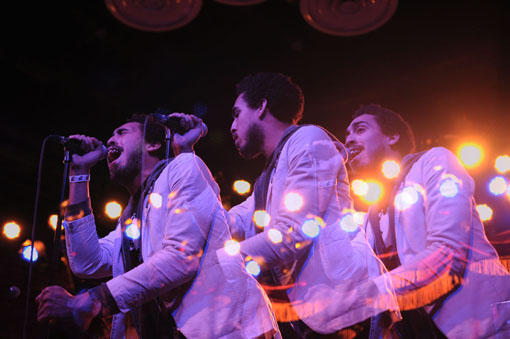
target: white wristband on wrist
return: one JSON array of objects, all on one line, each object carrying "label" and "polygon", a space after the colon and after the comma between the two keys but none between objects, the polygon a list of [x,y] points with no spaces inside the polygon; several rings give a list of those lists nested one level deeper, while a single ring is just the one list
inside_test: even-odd
[{"label": "white wristband on wrist", "polygon": [[88,174],[83,175],[69,176],[69,182],[72,183],[85,182],[89,182],[90,180],[90,175]]}]

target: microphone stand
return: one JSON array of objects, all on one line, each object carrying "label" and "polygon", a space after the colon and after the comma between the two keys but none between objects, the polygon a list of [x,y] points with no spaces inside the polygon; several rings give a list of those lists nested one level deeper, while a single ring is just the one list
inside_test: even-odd
[{"label": "microphone stand", "polygon": [[[50,264],[51,273],[50,274],[50,285],[54,285],[56,282],[56,278],[58,270],[59,258],[60,260],[62,226],[63,216],[65,210],[64,205],[69,170],[72,154],[66,147],[64,151],[65,152],[63,161],[64,165],[63,175],[61,189],[61,193],[59,205],[59,210],[56,228],[55,231],[54,244]],[[51,322],[48,322],[47,327],[47,333],[46,337],[49,338],[51,337]]]},{"label": "microphone stand", "polygon": [[54,284],[56,280],[56,276],[59,260],[60,259],[61,237],[62,232],[61,232],[64,210],[64,204],[67,186],[68,175],[71,159],[71,152],[67,149],[65,149],[64,162],[63,160],[64,166],[62,184],[61,190],[61,194],[59,206],[60,207],[59,211],[54,240],[54,245],[50,264],[51,270],[50,284]]},{"label": "microphone stand", "polygon": [[166,125],[165,127],[165,133],[166,151],[166,164],[167,166],[169,161],[170,155],[171,143],[173,139],[173,135],[170,129]]}]

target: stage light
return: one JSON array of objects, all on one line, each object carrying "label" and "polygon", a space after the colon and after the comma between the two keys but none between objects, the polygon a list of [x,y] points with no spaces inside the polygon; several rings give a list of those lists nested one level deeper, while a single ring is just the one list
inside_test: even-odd
[{"label": "stage light", "polygon": [[312,218],[314,219],[309,219],[304,222],[302,226],[302,232],[306,235],[311,238],[313,238],[319,235],[321,228],[321,226],[320,222],[322,219],[318,218],[320,219]]},{"label": "stage light", "polygon": [[369,189],[368,185],[364,180],[358,179],[354,179],[351,184],[351,188],[354,194],[358,196],[364,196],[368,193],[368,189]]},{"label": "stage light", "polygon": [[302,207],[304,203],[303,197],[299,194],[294,192],[290,192],[285,195],[284,200],[284,204],[287,210],[291,212],[295,212],[300,210]]},{"label": "stage light", "polygon": [[241,195],[244,195],[250,192],[251,188],[251,187],[250,183],[244,180],[236,180],[233,185],[233,187],[234,191]]},{"label": "stage light", "polygon": [[55,232],[58,221],[58,215],[56,214],[51,214],[48,220],[48,225],[50,226],[51,230],[52,228]]},{"label": "stage light", "polygon": [[124,24],[132,28],[150,32],[160,32],[173,30],[185,26],[195,19],[202,7],[202,0],[170,1],[136,1],[114,0],[105,0],[106,7],[114,17]]},{"label": "stage light", "polygon": [[238,241],[231,239],[233,240],[230,240],[226,241],[224,246],[225,250],[229,255],[233,256],[239,253],[240,251],[240,244]]},{"label": "stage light", "polygon": [[105,206],[105,212],[108,217],[112,219],[116,219],[120,216],[122,212],[122,208],[120,204],[115,201],[111,201],[113,202],[108,202]]},{"label": "stage light", "polygon": [[493,210],[486,204],[480,204],[476,206],[476,208],[482,221],[488,221],[492,219],[493,214]]},{"label": "stage light", "polygon": [[340,223],[339,223],[341,228],[345,231],[348,232],[352,232],[358,229],[359,224],[355,217],[353,213],[348,213],[341,217]]},{"label": "stage light", "polygon": [[283,238],[282,234],[279,230],[275,229],[270,229],[267,233],[268,238],[275,244],[281,243]]},{"label": "stage light", "polygon": [[373,181],[368,181],[370,182],[367,182],[368,187],[368,191],[367,192],[362,198],[366,203],[372,204],[378,201],[382,195],[383,189],[381,184],[377,182]]},{"label": "stage light", "polygon": [[126,236],[131,239],[134,240],[138,239],[140,236],[140,229],[137,223],[131,223],[126,227],[125,232]]},{"label": "stage light", "polygon": [[399,163],[393,160],[388,160],[383,163],[382,168],[382,172],[385,177],[389,179],[392,179],[397,177],[400,172],[400,167]]},{"label": "stage light", "polygon": [[455,180],[450,178],[447,178],[441,182],[439,189],[441,194],[445,197],[451,198],[456,196],[459,190],[458,184]]},{"label": "stage light", "polygon": [[397,210],[402,211],[406,210],[417,202],[419,198],[419,196],[418,192],[415,187],[411,186],[406,186],[402,191],[397,194],[394,201],[394,205]]},{"label": "stage light", "polygon": [[489,190],[493,195],[498,196],[503,194],[506,192],[508,183],[507,182],[504,177],[501,176],[497,176],[490,181],[489,186]]},{"label": "stage light", "polygon": [[481,163],[483,157],[483,153],[480,145],[473,143],[465,143],[459,147],[457,154],[459,159],[466,168],[473,168],[477,166]]},{"label": "stage light", "polygon": [[366,214],[366,212],[356,211],[354,211],[353,214],[354,221],[358,224],[359,227],[363,226]]},{"label": "stage light", "polygon": [[495,168],[498,172],[502,174],[508,172],[510,172],[510,157],[507,155],[501,155],[503,156],[498,156],[495,161]]},{"label": "stage light", "polygon": [[[32,250],[32,245],[31,241],[28,239],[24,241],[19,252],[23,260],[28,261],[30,261],[30,258]],[[34,246],[32,260],[34,262],[38,260],[41,255],[45,255],[45,246],[43,242],[36,240]]]},{"label": "stage light", "polygon": [[261,270],[260,265],[256,262],[252,260],[248,262],[247,261],[246,268],[247,272],[254,276],[258,276],[260,274]]},{"label": "stage light", "polygon": [[11,240],[18,238],[20,234],[21,230],[21,228],[17,223],[13,222],[9,222],[3,225],[3,232],[4,236]]},{"label": "stage light", "polygon": [[162,197],[160,194],[156,193],[151,193],[149,196],[149,201],[153,207],[158,208],[160,208],[162,205]]},{"label": "stage light", "polygon": [[254,212],[253,219],[256,226],[261,227],[265,227],[269,225],[271,218],[269,214],[266,211],[262,210],[258,210]]},{"label": "stage light", "polygon": [[33,255],[32,252],[32,246],[30,245],[26,246],[22,249],[22,258],[26,261],[30,262],[31,257],[32,259],[32,261],[35,262],[38,260],[39,256],[39,254],[36,248],[33,249]]}]

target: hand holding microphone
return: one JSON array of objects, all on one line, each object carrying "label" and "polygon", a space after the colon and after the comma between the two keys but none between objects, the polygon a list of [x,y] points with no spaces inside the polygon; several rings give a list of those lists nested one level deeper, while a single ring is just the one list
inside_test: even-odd
[{"label": "hand holding microphone", "polygon": [[181,113],[173,113],[169,115],[155,114],[151,114],[151,117],[158,122],[168,127],[173,133],[172,148],[176,157],[179,153],[193,152],[193,146],[197,143],[199,139],[203,137],[207,134],[208,130],[207,126],[203,123],[201,119],[193,115]]},{"label": "hand holding microphone", "polygon": [[71,171],[77,174],[83,174],[88,173],[93,166],[99,161],[105,159],[107,154],[107,149],[102,142],[95,138],[82,135],[73,135],[66,137],[55,135],[49,136],[57,140],[72,154]]},{"label": "hand holding microphone", "polygon": [[200,127],[201,133],[200,137],[204,137],[207,133],[208,129],[201,119],[193,115],[182,113],[174,113],[167,115],[155,113],[150,114],[153,120],[169,128],[173,134],[179,134],[184,135],[190,131],[190,130],[194,130]]}]

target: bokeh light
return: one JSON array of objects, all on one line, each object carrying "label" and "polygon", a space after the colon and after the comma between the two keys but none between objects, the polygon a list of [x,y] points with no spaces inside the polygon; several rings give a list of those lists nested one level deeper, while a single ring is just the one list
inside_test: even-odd
[{"label": "bokeh light", "polygon": [[465,143],[460,146],[457,153],[459,159],[466,168],[473,168],[477,166],[481,163],[483,156],[483,152],[481,146],[477,144],[473,143]]},{"label": "bokeh light", "polygon": [[246,268],[247,272],[254,276],[258,276],[260,274],[261,270],[260,265],[256,262],[252,260],[246,263]]},{"label": "bokeh light", "polygon": [[369,181],[371,182],[367,182],[368,188],[368,189],[367,193],[363,196],[362,197],[364,201],[370,204],[372,204],[378,201],[382,195],[383,189],[381,184],[377,182],[373,181]]},{"label": "bokeh light", "polygon": [[353,214],[354,221],[358,224],[359,227],[363,226],[366,214],[367,214],[366,212],[356,211],[354,211]]},{"label": "bokeh light", "polygon": [[445,178],[441,183],[439,189],[441,194],[445,197],[451,198],[456,196],[459,190],[458,186],[457,181],[452,178]]},{"label": "bokeh light", "polygon": [[237,255],[240,251],[240,243],[237,241],[232,239],[227,241],[226,241],[224,246],[226,253],[232,256]]},{"label": "bokeh light", "polygon": [[309,237],[313,238],[319,235],[321,228],[320,220],[313,218],[314,219],[309,219],[304,222],[302,226],[302,232]]},{"label": "bokeh light", "polygon": [[3,225],[3,232],[4,236],[11,240],[15,239],[19,237],[21,231],[21,227],[15,222],[9,222]]},{"label": "bokeh light", "polygon": [[274,244],[281,243],[283,238],[282,234],[279,230],[275,229],[270,229],[267,233],[268,237]]},{"label": "bokeh light", "polygon": [[162,204],[162,200],[163,200],[161,195],[157,193],[151,193],[149,196],[149,201],[152,206],[156,208],[161,208]]},{"label": "bokeh light", "polygon": [[498,172],[502,174],[508,172],[510,172],[510,156],[506,155],[501,155],[503,156],[498,156],[495,161],[495,168]]},{"label": "bokeh light", "polygon": [[351,184],[351,188],[354,194],[358,196],[365,196],[367,193],[369,188],[367,183],[364,180],[360,179],[354,179]]},{"label": "bokeh light", "polygon": [[476,206],[476,208],[479,214],[482,221],[488,221],[492,219],[493,214],[493,210],[486,204],[480,204]]},{"label": "bokeh light", "polygon": [[48,225],[49,225],[51,229],[56,230],[56,228],[58,221],[58,215],[56,214],[51,214],[48,220]]},{"label": "bokeh light", "polygon": [[294,192],[290,192],[285,195],[284,200],[284,204],[287,210],[292,212],[299,211],[302,207],[304,203],[303,197],[299,194]]},{"label": "bokeh light", "polygon": [[339,224],[342,229],[347,232],[352,232],[358,229],[359,225],[353,213],[347,213],[341,217]]},{"label": "bokeh light", "polygon": [[120,204],[115,201],[110,201],[112,202],[108,202],[105,206],[105,212],[108,217],[112,219],[116,219],[120,216],[122,212],[122,208]]},{"label": "bokeh light", "polygon": [[24,246],[22,250],[22,258],[26,261],[30,262],[31,256],[32,258],[32,262],[36,262],[38,260],[39,256],[39,254],[36,248],[33,249],[33,254],[32,251],[32,246],[30,245],[26,246]]},{"label": "bokeh light", "polygon": [[417,202],[419,198],[419,196],[418,192],[416,188],[412,186],[407,186],[400,192],[395,196],[394,205],[397,210],[402,211],[406,210]]},{"label": "bokeh light", "polygon": [[134,240],[138,239],[140,236],[140,229],[137,224],[138,223],[131,223],[126,227],[125,232],[126,236],[131,239]]},{"label": "bokeh light", "polygon": [[494,195],[498,196],[503,194],[506,192],[508,183],[507,182],[504,177],[500,176],[497,176],[490,181],[489,186],[489,191]]},{"label": "bokeh light", "polygon": [[385,177],[389,179],[392,179],[397,177],[400,172],[400,167],[399,163],[393,160],[388,160],[383,163],[382,168],[382,172]]},{"label": "bokeh light", "polygon": [[271,218],[269,214],[266,211],[262,210],[258,210],[254,212],[253,219],[256,226],[261,227],[265,227],[269,225]]},{"label": "bokeh light", "polygon": [[250,183],[244,180],[236,180],[233,185],[233,187],[234,191],[241,195],[244,195],[250,192],[251,188],[251,187]]}]

